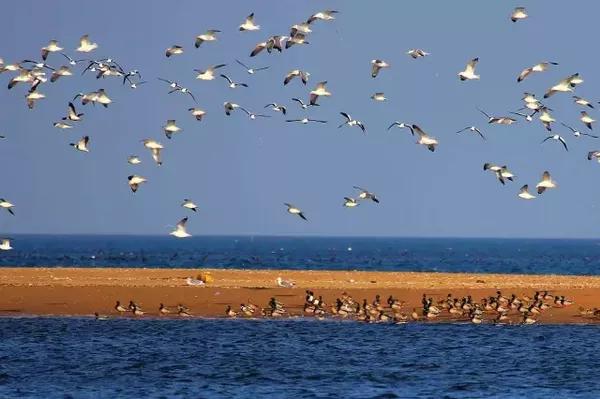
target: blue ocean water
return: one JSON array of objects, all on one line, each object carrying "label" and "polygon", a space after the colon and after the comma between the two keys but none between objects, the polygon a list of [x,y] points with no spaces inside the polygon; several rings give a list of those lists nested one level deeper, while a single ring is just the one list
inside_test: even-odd
[{"label": "blue ocean water", "polygon": [[600,274],[600,240],[483,239],[441,238],[430,238],[291,237],[194,237],[184,240],[155,236],[49,236],[27,235],[14,237],[14,250],[0,253],[0,266],[166,267],[266,268],[354,270],[472,272],[547,274]]},{"label": "blue ocean water", "polygon": [[87,398],[258,398],[548,398],[600,398],[599,326],[563,326],[541,325],[528,326],[458,325],[439,324],[377,325],[338,321],[294,320],[282,321],[214,320],[147,320],[117,319],[105,321],[75,318],[1,318],[0,327],[0,397]]}]

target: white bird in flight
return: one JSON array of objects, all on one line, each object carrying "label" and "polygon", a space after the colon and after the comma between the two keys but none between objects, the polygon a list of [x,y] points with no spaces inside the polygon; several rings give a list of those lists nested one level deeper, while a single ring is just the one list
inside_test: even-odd
[{"label": "white bird in flight", "polygon": [[212,29],[208,30],[203,34],[197,36],[194,44],[196,48],[198,48],[205,42],[215,41],[217,40],[217,36],[216,34],[221,32],[220,30]]},{"label": "white bird in flight", "polygon": [[545,61],[547,62],[542,62],[535,65],[531,67],[526,68],[521,72],[517,78],[517,82],[521,82],[531,74],[537,72],[542,72],[546,71],[551,65],[555,66],[559,64],[555,62],[551,62]]},{"label": "white bird in flight", "polygon": [[12,250],[13,248],[11,245],[11,239],[9,238],[2,238],[0,242],[0,250],[5,251]]},{"label": "white bird in flight", "polygon": [[253,74],[256,72],[268,69],[270,67],[268,66],[255,68],[251,68],[246,65],[240,61],[236,59],[236,62],[244,68],[248,74]]},{"label": "white bird in flight", "polygon": [[429,151],[434,152],[439,143],[437,139],[428,135],[417,125],[413,123],[412,128],[413,132],[417,133],[418,137],[417,144],[424,145]]},{"label": "white bird in flight", "polygon": [[542,176],[542,179],[536,186],[538,194],[542,194],[545,190],[550,189],[558,187],[557,186],[556,182],[552,179],[550,173],[547,171],[545,171]]},{"label": "white bird in flight", "polygon": [[188,199],[184,199],[183,203],[181,205],[182,207],[192,210],[193,212],[197,212],[198,208],[198,207],[192,200]]},{"label": "white bird in flight", "polygon": [[343,123],[338,126],[338,128],[340,128],[344,126],[348,126],[350,127],[355,126],[359,127],[362,131],[363,133],[367,133],[364,125],[361,121],[354,119],[348,114],[344,112],[340,112],[340,114],[346,119]]},{"label": "white bird in flight", "polygon": [[478,56],[477,58],[472,59],[467,65],[464,71],[459,72],[458,74],[459,78],[461,81],[470,80],[476,80],[480,79],[480,75],[475,74],[476,63],[477,64],[479,60]]},{"label": "white bird in flight", "polygon": [[12,209],[14,206],[15,205],[11,203],[3,198],[0,198],[0,208],[6,209],[10,214],[14,216],[15,215],[13,210]]},{"label": "white bird in flight", "polygon": [[76,50],[77,52],[81,52],[88,53],[98,48],[98,44],[93,42],[89,40],[89,35],[85,34],[87,35],[83,35],[80,39],[79,46]]},{"label": "white bird in flight", "polygon": [[199,74],[196,77],[196,79],[203,80],[207,81],[216,79],[215,78],[215,70],[220,68],[226,66],[226,64],[219,64],[217,65],[211,66],[207,68],[204,70],[195,69],[193,70]]},{"label": "white bird in flight", "polygon": [[566,142],[563,137],[557,134],[552,135],[548,136],[541,142],[543,143],[549,140],[552,140],[560,142],[562,144],[566,151],[568,151],[568,148]]},{"label": "white bird in flight", "polygon": [[138,189],[140,184],[147,182],[147,179],[141,176],[137,175],[131,175],[129,176],[128,177],[128,184],[131,190],[135,193]]},{"label": "white bird in flight", "polygon": [[477,127],[473,126],[468,126],[456,132],[457,134],[460,133],[461,133],[467,130],[471,132],[476,133],[483,139],[486,140],[485,136],[482,133]]},{"label": "white bird in flight", "polygon": [[376,78],[378,75],[380,70],[384,68],[389,68],[390,66],[388,63],[382,60],[379,59],[375,59],[371,61],[371,74],[372,78]]},{"label": "white bird in flight", "polygon": [[298,216],[302,219],[306,221],[307,221],[307,218],[306,218],[301,210],[293,205],[292,205],[288,203],[284,203],[284,204],[287,208],[287,212],[293,215],[297,215]]},{"label": "white bird in flight", "polygon": [[327,81],[323,81],[318,83],[316,87],[310,92],[309,103],[309,104],[313,105],[317,103],[318,98],[322,96],[331,96],[331,94],[326,88]]},{"label": "white bird in flight", "polygon": [[77,150],[83,152],[89,152],[88,144],[90,139],[89,136],[85,136],[75,143],[70,143],[69,145],[73,147]]},{"label": "white bird in flight", "polygon": [[251,14],[247,16],[245,20],[239,27],[239,31],[256,31],[260,29],[260,25],[255,24],[254,19],[254,13],[251,13]]},{"label": "white bird in flight", "polygon": [[178,238],[187,238],[192,236],[188,233],[186,229],[186,225],[189,217],[185,217],[179,221],[176,226],[174,230],[169,233],[171,235]]},{"label": "white bird in flight", "polygon": [[528,16],[525,7],[515,7],[515,8],[511,14],[510,18],[512,22],[516,22],[520,20],[526,19]]},{"label": "white bird in flight", "polygon": [[518,197],[523,199],[526,200],[531,200],[536,198],[537,197],[528,192],[528,185],[526,184],[521,187],[519,192]]}]

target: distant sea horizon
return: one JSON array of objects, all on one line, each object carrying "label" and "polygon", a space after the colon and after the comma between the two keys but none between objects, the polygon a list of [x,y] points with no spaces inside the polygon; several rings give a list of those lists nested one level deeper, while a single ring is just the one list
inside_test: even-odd
[{"label": "distant sea horizon", "polygon": [[498,238],[480,237],[474,238],[452,237],[394,237],[258,235],[200,235],[181,240],[166,235],[92,234],[74,235],[12,234],[14,250],[0,252],[0,267],[113,267],[218,268],[348,270],[538,274],[600,275],[600,239],[578,238]]}]

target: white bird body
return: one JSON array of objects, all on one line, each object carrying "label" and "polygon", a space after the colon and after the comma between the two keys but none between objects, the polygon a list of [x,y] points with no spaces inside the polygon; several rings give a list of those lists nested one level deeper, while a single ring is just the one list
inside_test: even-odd
[{"label": "white bird body", "polygon": [[170,234],[171,235],[178,238],[187,238],[192,236],[188,233],[186,229],[186,224],[188,220],[187,216],[179,221],[175,228]]},{"label": "white bird body", "polygon": [[538,194],[542,194],[546,189],[550,189],[558,187],[557,186],[556,182],[552,179],[549,172],[545,171],[543,174],[542,179],[536,186]]},{"label": "white bird body", "polygon": [[11,240],[8,238],[3,238],[0,243],[0,250],[5,251],[12,250],[13,248],[11,245]]},{"label": "white bird body", "polygon": [[480,79],[480,75],[475,74],[476,63],[477,64],[479,60],[479,58],[473,58],[467,65],[464,71],[459,72],[458,75],[461,81],[468,80],[476,80]]},{"label": "white bird body", "polygon": [[76,51],[81,52],[88,53],[98,48],[98,44],[90,41],[89,37],[90,36],[86,34],[80,38],[80,42],[79,46],[76,50]]},{"label": "white bird body", "polygon": [[522,186],[519,192],[518,197],[523,199],[526,200],[531,200],[536,198],[537,197],[533,195],[528,192],[528,186],[527,184],[523,186]]},{"label": "white bird body", "polygon": [[254,19],[254,13],[251,13],[239,27],[239,31],[256,31],[260,29],[260,25],[255,24]]}]

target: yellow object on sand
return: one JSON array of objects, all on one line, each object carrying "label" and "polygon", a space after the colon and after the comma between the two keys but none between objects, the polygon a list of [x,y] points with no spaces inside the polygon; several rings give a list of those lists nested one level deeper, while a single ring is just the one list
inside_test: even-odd
[{"label": "yellow object on sand", "polygon": [[211,273],[209,272],[201,272],[198,276],[197,278],[202,281],[206,284],[209,284],[215,281]]}]

